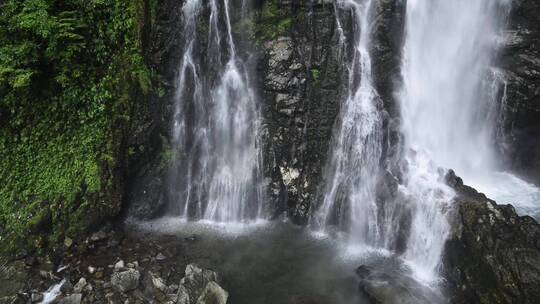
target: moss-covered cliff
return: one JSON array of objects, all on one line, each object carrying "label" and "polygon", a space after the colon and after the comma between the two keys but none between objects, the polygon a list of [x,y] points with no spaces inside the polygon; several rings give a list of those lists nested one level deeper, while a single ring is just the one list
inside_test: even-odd
[{"label": "moss-covered cliff", "polygon": [[155,1],[94,0],[90,1],[8,0],[0,2],[0,170],[2,178],[0,185],[0,243],[3,250],[15,244],[38,248],[45,246],[48,241],[60,241],[65,237],[75,238],[77,234],[119,213],[123,197],[123,176],[128,154],[132,152],[127,149],[127,136],[132,134],[145,101],[143,97],[152,90],[152,70],[145,64],[143,39],[156,5]]}]

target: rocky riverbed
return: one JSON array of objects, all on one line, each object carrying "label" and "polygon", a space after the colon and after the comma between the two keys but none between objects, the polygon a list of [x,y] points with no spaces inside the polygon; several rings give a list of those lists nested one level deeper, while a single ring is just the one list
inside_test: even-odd
[{"label": "rocky riverbed", "polygon": [[345,248],[338,242],[314,235],[305,229],[286,223],[268,223],[238,230],[215,232],[219,229],[192,223],[179,223],[173,220],[162,220],[157,222],[102,229],[80,244],[67,241],[63,255],[38,257],[20,254],[10,261],[4,261],[0,274],[0,303],[177,303],[181,304],[266,303],[301,304],[444,303],[442,293],[431,287],[420,284],[414,280],[411,273],[397,257],[385,252],[372,251],[368,248]]},{"label": "rocky riverbed", "polygon": [[[67,304],[90,303],[144,303],[223,304],[227,302],[228,294],[220,285],[220,279],[217,273],[190,263],[182,256],[181,248],[182,240],[177,240],[173,246],[161,246],[155,241],[144,239],[135,239],[117,230],[110,228],[95,233],[82,244],[66,243],[66,252],[72,252],[61,259],[48,256],[38,258],[21,253],[14,260],[3,262],[0,272],[0,303],[56,303]],[[190,242],[195,240],[186,238],[185,242]]]}]

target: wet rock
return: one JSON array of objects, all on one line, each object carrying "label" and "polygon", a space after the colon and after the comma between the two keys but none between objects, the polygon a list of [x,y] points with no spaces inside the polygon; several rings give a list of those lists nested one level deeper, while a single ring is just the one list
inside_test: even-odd
[{"label": "wet rock", "polygon": [[514,0],[512,4],[512,8],[508,27],[506,45],[501,55],[502,79],[501,88],[498,94],[498,102],[501,106],[498,124],[500,128],[498,134],[499,147],[501,151],[512,164],[514,169],[518,170],[533,181],[540,183],[540,50],[538,43],[540,36],[540,23],[538,19],[538,12],[540,8],[540,2],[535,0]]},{"label": "wet rock", "polygon": [[[311,203],[314,198],[321,173],[324,166],[335,119],[339,110],[339,89],[340,69],[344,67],[339,60],[339,46],[338,39],[333,30],[335,26],[334,5],[314,5],[297,1],[290,5],[285,5],[281,8],[283,16],[293,17],[301,11],[299,7],[306,5],[305,9],[311,12],[303,18],[296,18],[287,35],[277,37],[265,42],[260,61],[260,85],[263,89],[263,102],[262,111],[265,129],[262,133],[266,163],[265,174],[273,219],[286,213],[295,223],[306,224]],[[290,173],[294,175],[292,179]]]},{"label": "wet rock", "polygon": [[127,270],[113,273],[111,277],[111,283],[113,287],[117,290],[121,292],[125,292],[133,290],[137,288],[139,284],[140,274],[138,270],[132,269]]},{"label": "wet rock", "polygon": [[96,268],[91,266],[88,266],[87,270],[89,274],[94,274],[96,270]]},{"label": "wet rock", "polygon": [[128,212],[131,217],[138,219],[146,220],[155,218],[163,214],[166,208],[166,200],[164,195],[163,186],[165,184],[162,170],[163,168],[158,161],[159,161],[159,157],[155,157],[153,161],[149,161],[145,166],[144,165],[133,179],[130,187],[129,196],[130,205],[128,207]]},{"label": "wet rock", "polygon": [[157,275],[149,271],[144,277],[143,281],[144,291],[145,296],[149,299],[154,299],[162,303],[166,302],[169,298],[168,293],[169,295],[169,289],[162,279]]},{"label": "wet rock", "polygon": [[108,234],[103,230],[99,230],[98,232],[92,234],[90,238],[91,241],[93,242],[97,242],[106,240],[108,238]]},{"label": "wet rock", "polygon": [[73,289],[74,293],[82,293],[82,292],[87,286],[87,282],[85,278],[80,278],[78,282],[74,285]]},{"label": "wet rock", "polygon": [[73,289],[73,284],[69,281],[71,280],[66,279],[62,285],[61,284],[60,291],[63,293],[68,293],[72,291]]},{"label": "wet rock", "polygon": [[121,270],[121,269],[125,268],[125,265],[123,260],[120,260],[116,263],[115,263],[114,267],[115,271]]},{"label": "wet rock", "polygon": [[28,274],[25,270],[25,264],[21,261],[17,261],[8,265],[4,265],[0,264],[0,299],[4,297],[11,297],[16,294],[24,287],[28,279]]},{"label": "wet rock", "polygon": [[184,238],[184,240],[190,242],[194,242],[198,240],[197,236],[195,235],[191,235],[191,236]]},{"label": "wet rock", "polygon": [[180,282],[177,294],[177,303],[188,304],[222,304],[227,302],[228,293],[219,286],[218,281],[218,277],[216,273],[206,269],[202,269],[195,265],[189,264],[185,270],[185,275]]},{"label": "wet rock", "polygon": [[228,297],[228,293],[220,286],[215,282],[212,281],[207,284],[205,288],[202,292],[197,301],[196,304],[226,304]]},{"label": "wet rock", "polygon": [[372,303],[389,303],[412,304],[430,304],[445,303],[444,298],[433,290],[419,283],[412,279],[400,274],[388,273],[376,270],[362,264],[356,271],[360,279],[359,288],[362,295],[368,299]]},{"label": "wet rock", "polygon": [[323,299],[322,300],[320,296],[293,296],[292,298],[288,300],[287,304],[329,304],[333,303],[333,300],[329,299]]},{"label": "wet rock", "polygon": [[82,300],[82,294],[78,293],[74,293],[61,299],[58,303],[61,304],[80,304]]},{"label": "wet rock", "polygon": [[31,296],[31,302],[39,302],[43,300],[43,294],[41,293],[32,293]]},{"label": "wet rock", "polygon": [[163,261],[167,259],[167,257],[161,253],[158,253],[155,258],[158,261]]},{"label": "wet rock", "polygon": [[356,274],[362,279],[364,279],[367,277],[371,274],[372,270],[369,266],[364,265],[360,265],[356,270]]},{"label": "wet rock", "polygon": [[445,275],[452,291],[452,303],[536,303],[540,296],[540,237],[540,225],[532,218],[528,216],[519,217],[511,205],[498,205],[473,189],[463,184],[462,180],[451,171],[447,175],[448,184],[454,188],[458,195],[455,205],[454,215],[451,222],[452,230],[446,245],[443,259]]}]

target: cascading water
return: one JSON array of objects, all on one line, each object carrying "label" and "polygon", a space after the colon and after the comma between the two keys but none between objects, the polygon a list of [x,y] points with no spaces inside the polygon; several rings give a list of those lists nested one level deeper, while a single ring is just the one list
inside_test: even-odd
[{"label": "cascading water", "polygon": [[445,214],[447,204],[452,201],[453,193],[442,181],[443,173],[438,170],[438,166],[454,169],[467,183],[490,196],[496,193],[491,187],[508,187],[505,174],[497,173],[501,167],[494,145],[498,102],[505,94],[500,71],[492,67],[498,49],[502,44],[502,31],[512,0],[407,0],[406,35],[402,65],[403,87],[400,95],[405,143],[405,157],[408,164],[403,192],[415,203],[410,238],[405,256],[416,267],[420,268],[422,278],[429,278],[436,267],[448,232],[448,225]]},{"label": "cascading water", "polygon": [[382,237],[378,221],[378,208],[376,202],[376,184],[382,150],[381,146],[382,134],[381,100],[372,83],[371,62],[369,51],[370,29],[370,10],[373,0],[359,1],[345,0],[337,2],[337,15],[338,32],[341,36],[342,49],[346,47],[340,20],[340,12],[352,14],[354,42],[352,58],[347,65],[348,73],[348,80],[347,95],[342,105],[337,127],[333,140],[333,147],[329,161],[326,167],[326,181],[323,191],[322,204],[316,214],[315,219],[317,225],[324,230],[334,226],[349,232],[350,242],[371,245],[376,245],[382,241]]},{"label": "cascading water", "polygon": [[[239,55],[234,40],[231,23],[231,4],[229,0],[221,1],[213,0],[208,2],[210,14],[208,23],[210,27],[206,43],[201,43],[197,30],[197,21],[203,17],[205,8],[202,0],[187,0],[183,7],[185,46],[179,71],[173,131],[173,141],[175,154],[175,163],[170,177],[171,187],[174,191],[171,198],[174,208],[182,217],[229,223],[247,222],[263,216],[261,192],[259,186],[261,171],[261,155],[258,142],[259,116],[255,95],[250,86],[248,71]],[[242,2],[241,9],[246,9],[247,3]],[[200,50],[201,45],[207,45],[206,50]]]}]

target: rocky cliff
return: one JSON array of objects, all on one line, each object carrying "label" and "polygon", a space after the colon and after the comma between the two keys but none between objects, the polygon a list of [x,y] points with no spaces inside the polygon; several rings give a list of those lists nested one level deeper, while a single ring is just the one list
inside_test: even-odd
[{"label": "rocky cliff", "polygon": [[340,80],[343,67],[339,60],[339,42],[335,30],[334,6],[328,5],[303,6],[286,6],[282,8],[292,19],[291,28],[273,39],[264,42],[259,68],[261,76],[260,83],[262,93],[264,129],[266,148],[264,153],[267,173],[271,180],[269,194],[275,206],[275,214],[286,213],[298,223],[306,223],[311,202],[315,201],[317,189],[328,151],[334,122],[339,110],[340,100]]},{"label": "rocky cliff", "polygon": [[450,172],[447,176],[447,181],[456,191],[458,195],[455,204],[455,213],[452,220],[452,232],[447,242],[443,260],[445,277],[449,282],[451,303],[535,303],[540,296],[540,229],[540,225],[532,218],[528,216],[519,217],[511,205],[498,205],[473,189],[463,184],[461,179]]},{"label": "rocky cliff", "polygon": [[540,21],[537,13],[540,8],[540,2],[532,0],[518,0],[513,2],[513,6],[510,17],[507,35],[507,44],[502,53],[501,62],[506,74],[507,85],[501,111],[503,146],[503,152],[512,163],[514,168],[521,171],[524,175],[538,182],[540,181],[540,53],[538,42],[540,38]]}]

